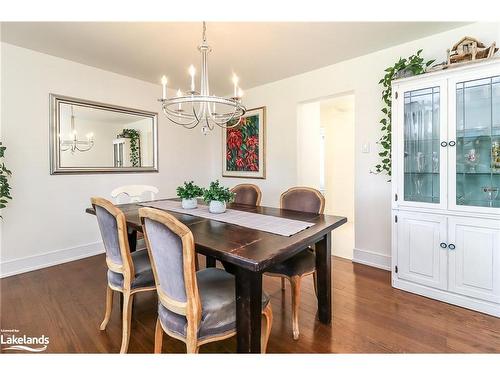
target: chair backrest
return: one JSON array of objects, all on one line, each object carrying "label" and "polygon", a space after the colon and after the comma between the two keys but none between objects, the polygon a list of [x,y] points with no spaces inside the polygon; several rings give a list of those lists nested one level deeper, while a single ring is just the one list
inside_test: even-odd
[{"label": "chair backrest", "polygon": [[260,189],[257,185],[251,184],[240,184],[235,186],[230,190],[236,194],[235,198],[233,203],[251,205],[256,206],[260,205],[262,194]]},{"label": "chair backrest", "polygon": [[307,187],[293,187],[281,194],[280,201],[280,207],[283,209],[322,214],[324,211],[325,203],[325,199],[321,192],[315,189]]},{"label": "chair backrest", "polygon": [[131,282],[134,272],[134,267],[131,258],[127,234],[127,227],[124,213],[109,201],[103,198],[95,197],[91,197],[91,203],[95,211],[102,239],[104,244],[106,255],[106,262],[109,269],[114,272],[120,273],[124,275],[124,286]]},{"label": "chair backrest", "polygon": [[140,202],[146,200],[154,200],[156,195],[160,191],[155,186],[147,185],[124,185],[126,186],[121,186],[115,189],[111,192],[111,197],[115,198],[115,202],[118,204]]},{"label": "chair backrest", "polygon": [[190,229],[168,213],[154,208],[140,208],[139,213],[155,279],[159,302],[167,309],[180,315],[186,316],[188,323],[187,331],[195,335],[201,318],[201,303],[196,279],[194,239]]}]

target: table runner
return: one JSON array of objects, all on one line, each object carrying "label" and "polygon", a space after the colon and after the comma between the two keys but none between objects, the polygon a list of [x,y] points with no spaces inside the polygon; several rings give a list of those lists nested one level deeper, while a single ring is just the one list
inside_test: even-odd
[{"label": "table runner", "polygon": [[225,213],[217,214],[209,213],[207,205],[198,205],[198,208],[192,209],[182,209],[180,201],[163,200],[161,201],[153,201],[139,204],[143,206],[150,207],[196,216],[258,230],[284,236],[290,236],[314,225],[313,223],[302,221],[278,217],[249,212],[232,209],[227,209]]}]

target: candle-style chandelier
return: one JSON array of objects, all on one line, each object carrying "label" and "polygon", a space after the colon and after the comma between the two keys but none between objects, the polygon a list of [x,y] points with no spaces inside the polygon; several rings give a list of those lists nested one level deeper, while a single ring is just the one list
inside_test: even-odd
[{"label": "candle-style chandelier", "polygon": [[162,85],[162,98],[158,99],[162,104],[162,109],[167,118],[171,121],[188,129],[192,129],[201,124],[201,131],[205,134],[214,129],[215,125],[224,128],[231,128],[237,126],[241,118],[245,114],[246,109],[242,104],[241,100],[243,92],[238,85],[239,78],[234,74],[232,78],[233,86],[233,96],[228,98],[210,95],[208,73],[208,54],[211,50],[206,40],[206,25],[203,21],[203,36],[202,43],[198,48],[202,56],[201,67],[200,92],[195,90],[195,69],[193,65],[190,66],[188,71],[191,78],[191,83],[190,90],[183,94],[179,88],[175,97],[167,98],[167,77],[163,76],[161,81]]},{"label": "candle-style chandelier", "polygon": [[73,110],[73,106],[71,106],[71,115],[70,126],[71,130],[69,139],[63,139],[62,135],[59,133],[60,150],[64,152],[69,150],[73,154],[77,151],[84,152],[89,151],[94,145],[94,138],[93,133],[88,133],[85,139],[78,139],[78,136],[75,125],[75,118]]}]

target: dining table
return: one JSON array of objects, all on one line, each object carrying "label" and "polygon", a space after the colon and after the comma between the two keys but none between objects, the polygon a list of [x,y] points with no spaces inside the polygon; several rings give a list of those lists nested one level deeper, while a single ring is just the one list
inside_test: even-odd
[{"label": "dining table", "polygon": [[[318,320],[325,324],[331,324],[332,314],[332,286],[331,263],[332,231],[348,221],[345,217],[260,206],[254,206],[230,203],[227,209],[308,222],[310,226],[292,235],[286,236],[220,221],[215,218],[207,218],[169,210],[165,210],[187,226],[192,232],[194,238],[196,252],[207,257],[206,267],[214,267],[216,260],[220,262],[226,270],[235,276],[237,349],[238,353],[260,353],[261,340],[262,286],[263,276],[267,269],[290,258],[309,247],[315,250],[317,286]],[[129,235],[131,251],[135,250],[137,233],[142,231],[138,210],[145,206],[152,206],[165,200],[117,205],[125,214]],[[85,212],[95,215],[94,208],[88,207]],[[179,201],[176,197],[167,201]]]}]

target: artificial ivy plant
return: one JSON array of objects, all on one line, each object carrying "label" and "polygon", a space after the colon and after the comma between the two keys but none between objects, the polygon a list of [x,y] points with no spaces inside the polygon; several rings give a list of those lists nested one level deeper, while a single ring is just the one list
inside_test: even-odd
[{"label": "artificial ivy plant", "polygon": [[10,192],[11,188],[9,184],[8,179],[11,175],[11,170],[7,169],[3,160],[6,148],[6,147],[2,145],[2,142],[0,142],[0,209],[5,208],[7,203],[8,203],[7,199],[12,199]]},{"label": "artificial ivy plant", "polygon": [[130,159],[133,167],[140,167],[139,142],[140,134],[139,130],[133,129],[123,129],[122,133],[117,136],[119,137],[126,138],[130,138]]},{"label": "artificial ivy plant", "polygon": [[379,82],[383,87],[382,95],[383,105],[382,110],[383,116],[380,122],[382,135],[377,143],[381,146],[382,150],[378,154],[381,159],[379,163],[375,167],[374,173],[381,173],[391,176],[392,172],[391,157],[391,115],[392,93],[391,83],[394,79],[406,76],[423,74],[426,70],[435,60],[424,61],[424,58],[421,58],[422,48],[417,53],[407,58],[401,58],[392,66],[385,69],[386,74]]}]

